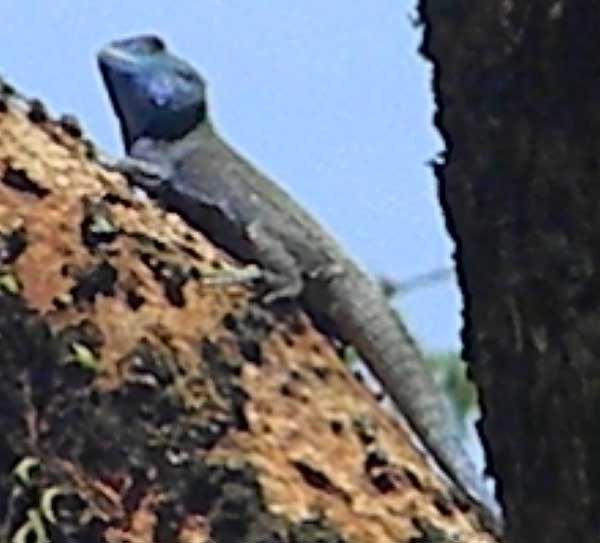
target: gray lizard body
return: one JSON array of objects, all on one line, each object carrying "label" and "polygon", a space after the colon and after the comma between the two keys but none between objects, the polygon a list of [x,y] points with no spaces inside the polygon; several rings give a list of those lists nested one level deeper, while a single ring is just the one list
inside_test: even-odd
[{"label": "gray lizard body", "polygon": [[130,156],[141,165],[151,163],[158,174],[154,176],[137,175],[134,180],[243,262],[258,264],[270,289],[267,298],[272,301],[282,298],[300,298],[309,310],[327,316],[342,340],[352,345],[381,381],[396,405],[444,471],[462,492],[479,504],[486,516],[498,526],[501,522],[499,508],[461,443],[453,408],[424,366],[423,357],[404,325],[388,303],[380,287],[342,250],[337,242],[281,188],[258,171],[220,138],[207,115],[204,83],[195,70],[166,50],[158,38],[143,36],[112,43],[99,54],[99,63],[111,100],[119,118],[126,148]]}]

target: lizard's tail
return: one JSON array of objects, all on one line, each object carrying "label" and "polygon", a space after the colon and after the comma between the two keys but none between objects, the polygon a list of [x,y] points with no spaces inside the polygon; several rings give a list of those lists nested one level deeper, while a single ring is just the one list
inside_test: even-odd
[{"label": "lizard's tail", "polygon": [[426,367],[421,353],[402,321],[394,312],[385,298],[379,286],[364,275],[360,270],[356,270],[356,276],[351,272],[330,282],[329,287],[332,291],[331,299],[336,301],[328,310],[338,325],[344,340],[352,344],[384,386],[386,391],[438,464],[459,490],[477,504],[494,531],[501,531],[502,513],[499,505],[462,444],[456,414],[445,392],[439,387]]}]

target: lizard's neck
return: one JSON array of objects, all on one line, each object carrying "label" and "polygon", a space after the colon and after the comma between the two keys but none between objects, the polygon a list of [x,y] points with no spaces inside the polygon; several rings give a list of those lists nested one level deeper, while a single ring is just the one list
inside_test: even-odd
[{"label": "lizard's neck", "polygon": [[174,160],[178,160],[190,154],[194,154],[208,149],[208,144],[213,138],[218,137],[211,121],[206,117],[182,137],[176,140],[153,140],[154,147],[159,149]]},{"label": "lizard's neck", "polygon": [[202,140],[208,137],[211,137],[215,135],[215,129],[211,119],[207,116],[199,123],[182,138],[181,141],[185,141],[194,140],[192,141]]},{"label": "lizard's neck", "polygon": [[171,144],[177,147],[196,148],[201,147],[217,135],[212,121],[206,116],[202,121],[196,125],[193,129],[186,133],[184,137],[177,141]]}]

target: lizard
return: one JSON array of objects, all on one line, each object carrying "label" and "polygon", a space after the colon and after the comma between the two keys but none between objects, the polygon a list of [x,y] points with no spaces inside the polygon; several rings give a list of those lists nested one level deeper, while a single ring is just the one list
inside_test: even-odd
[{"label": "lizard", "polygon": [[196,69],[170,51],[158,36],[142,35],[111,42],[98,52],[98,64],[109,98],[118,120],[127,157],[118,163],[120,169],[131,175],[133,181],[167,208],[173,210],[210,239],[243,262],[259,268],[261,279],[268,288],[263,301],[270,304],[279,300],[299,300],[309,311],[326,316],[343,342],[352,345],[380,381],[400,412],[461,496],[469,498],[489,526],[497,532],[501,531],[502,515],[498,504],[461,442],[457,417],[448,398],[426,368],[422,354],[399,315],[393,310],[380,285],[350,257],[336,240],[281,187],[265,176],[220,137],[210,118],[205,81]]}]

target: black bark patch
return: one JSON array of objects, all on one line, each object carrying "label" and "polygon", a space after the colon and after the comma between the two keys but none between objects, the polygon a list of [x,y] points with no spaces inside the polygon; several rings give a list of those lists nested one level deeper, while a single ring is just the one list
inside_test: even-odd
[{"label": "black bark patch", "polygon": [[10,96],[14,96],[16,93],[14,86],[13,86],[7,82],[1,79],[0,80],[0,93],[1,95],[9,97]]},{"label": "black bark patch", "polygon": [[116,225],[109,207],[102,200],[98,201],[91,201],[87,199],[84,202],[84,217],[81,226],[81,238],[88,249],[92,251],[105,244],[109,244],[114,241],[121,231]]},{"label": "black bark patch", "polygon": [[133,311],[137,311],[139,309],[145,304],[146,300],[143,296],[139,294],[134,288],[126,289],[126,300],[128,305]]},{"label": "black bark patch", "polygon": [[288,383],[284,383],[280,386],[279,390],[281,395],[287,397],[292,397],[293,395],[292,391]]},{"label": "black bark patch", "polygon": [[249,427],[245,412],[245,404],[248,398],[247,393],[243,390],[239,384],[239,378],[241,366],[239,361],[232,360],[226,356],[222,349],[215,343],[208,340],[204,340],[201,347],[202,358],[206,363],[211,378],[215,385],[217,391],[222,398],[229,403],[229,409],[232,419],[232,423],[240,430],[246,431]]},{"label": "black bark patch", "polygon": [[290,528],[290,543],[344,543],[347,541],[341,535],[336,532],[334,528],[328,525],[324,519],[310,519],[302,522]]},{"label": "black bark patch", "polygon": [[41,186],[29,177],[24,170],[8,167],[2,180],[3,183],[13,189],[23,192],[27,192],[41,199],[47,196],[50,192],[49,190]]},{"label": "black bark patch", "polygon": [[310,486],[321,491],[332,494],[337,494],[340,492],[323,472],[316,469],[301,461],[297,461],[292,464],[298,471],[306,483]]},{"label": "black bark patch", "polygon": [[363,445],[368,446],[372,445],[376,440],[376,435],[377,429],[371,420],[362,417],[358,417],[353,420],[353,428],[357,436],[360,440]]},{"label": "black bark patch", "polygon": [[451,517],[453,514],[452,504],[448,497],[440,493],[438,493],[434,498],[433,503],[434,507],[445,517]]},{"label": "black bark patch", "polygon": [[323,381],[327,381],[332,372],[331,368],[323,366],[312,366],[311,369],[314,374],[321,380]]},{"label": "black bark patch", "polygon": [[139,376],[141,380],[147,383],[151,383],[157,388],[164,390],[169,386],[173,385],[175,378],[168,362],[162,354],[156,352],[146,341],[141,341],[128,358],[131,362],[130,367],[130,374],[134,376]]},{"label": "black bark patch", "polygon": [[14,263],[23,252],[27,245],[26,231],[22,227],[0,235],[0,264],[5,265]]},{"label": "black bark patch", "polygon": [[[17,297],[10,295],[0,294],[0,336],[2,344],[0,351],[0,429],[14,428],[16,421],[21,420],[26,408],[23,399],[22,386],[22,368],[35,369],[41,369],[52,365],[52,360],[56,359],[58,352],[58,346],[48,328],[34,312],[26,307],[24,303]],[[19,428],[17,439],[23,435],[24,428]],[[0,467],[4,464],[0,452]],[[8,446],[2,438],[1,442]]]},{"label": "black bark patch", "polygon": [[112,265],[103,260],[101,263],[79,274],[76,285],[70,289],[70,293],[75,303],[94,303],[96,296],[100,295],[109,296],[113,296],[115,292],[115,286],[118,276],[118,272]]},{"label": "black bark patch", "polygon": [[223,322],[225,328],[233,333],[237,339],[240,352],[249,362],[259,365],[263,363],[263,356],[261,342],[269,335],[273,329],[275,324],[275,319],[271,311],[251,303],[246,312],[239,317],[232,314],[228,314],[224,317]]},{"label": "black bark patch", "polygon": [[183,291],[184,287],[191,277],[190,272],[172,263],[166,262],[156,257],[156,255],[148,253],[142,253],[141,260],[151,271],[155,280],[161,284],[165,296],[169,302],[175,307],[181,308],[185,306],[185,297]]},{"label": "black bark patch", "polygon": [[371,483],[383,494],[388,493],[395,490],[396,486],[390,474],[386,472],[382,472],[371,477]]},{"label": "black bark patch", "polygon": [[48,116],[46,108],[44,104],[38,99],[32,99],[29,103],[28,119],[33,123],[36,124],[42,123],[48,120]]},{"label": "black bark patch", "polygon": [[47,428],[44,438],[47,447],[59,455],[86,467],[87,471],[102,479],[116,472],[139,474],[135,485],[149,486],[152,482],[148,478],[154,471],[156,477],[169,482],[172,474],[164,472],[173,469],[174,458],[182,459],[182,465],[187,465],[191,457],[200,450],[210,449],[226,430],[211,419],[215,417],[211,409],[189,412],[177,387],[172,386],[174,377],[170,372],[171,363],[147,346],[141,345],[131,356],[135,360],[124,384],[118,389],[106,392],[96,390],[86,385],[74,386],[72,380],[65,380],[65,368],[54,366],[43,390],[36,380],[34,390],[35,396],[46,399],[44,403],[39,402]]},{"label": "black bark patch", "polygon": [[332,433],[336,435],[340,435],[343,431],[344,430],[344,426],[342,422],[337,420],[334,420],[330,422],[330,426]]},{"label": "black bark patch", "polygon": [[427,519],[426,519],[416,517],[411,519],[414,526],[421,534],[417,537],[412,537],[409,541],[409,543],[444,543],[452,541],[456,539],[454,536],[435,526]]},{"label": "black bark patch", "polygon": [[136,240],[140,246],[145,247],[149,247],[154,252],[163,252],[167,250],[166,244],[160,240],[147,235],[142,233],[137,232],[130,234],[132,239]]},{"label": "black bark patch", "polygon": [[267,511],[264,497],[254,469],[248,465],[232,467],[215,463],[206,463],[196,462],[183,470],[179,470],[177,485],[181,485],[178,495],[185,511],[181,511],[182,507],[174,507],[175,503],[163,503],[159,512],[160,521],[157,531],[165,535],[174,533],[174,528],[180,524],[185,512],[203,516],[208,520],[211,541],[215,543],[230,543],[237,540],[246,543],[274,542],[273,543],[289,541],[286,533],[288,528],[285,520]]},{"label": "black bark patch", "polygon": [[176,247],[184,253],[193,259],[201,262],[205,260],[205,257],[199,253],[196,249],[187,245],[180,243],[175,243]]},{"label": "black bark patch", "polygon": [[98,154],[93,142],[86,138],[82,138],[81,141],[84,147],[85,157],[89,160],[96,160]]},{"label": "black bark patch", "polygon": [[307,332],[307,328],[306,323],[302,321],[297,313],[295,314],[291,314],[288,322],[289,326],[290,332],[297,335],[302,335]]},{"label": "black bark patch", "polygon": [[76,139],[81,138],[82,134],[82,129],[78,119],[74,115],[70,114],[62,114],[59,120],[59,125],[67,134]]},{"label": "black bark patch", "polygon": [[403,471],[411,486],[419,491],[423,491],[423,487],[419,478],[412,470],[405,468]]},{"label": "black bark patch", "polygon": [[[49,329],[35,312],[26,307],[22,300],[15,296],[3,294],[0,298],[0,426],[3,432],[0,441],[0,516],[3,520],[1,530],[3,536],[11,534],[23,523],[30,504],[38,497],[37,490],[17,483],[11,473],[15,466],[26,457],[33,454],[29,447],[31,436],[25,420],[34,414],[30,396],[26,392],[32,388],[28,385],[30,372],[42,369],[53,364],[56,356],[57,346]],[[36,484],[40,475],[36,467],[35,473],[29,470],[34,476],[30,482]]]},{"label": "black bark patch", "polygon": [[368,473],[374,470],[372,469],[385,467],[389,465],[388,459],[385,453],[379,449],[374,449],[368,453],[367,457],[365,461],[365,471]]},{"label": "black bark patch", "polygon": [[110,205],[120,205],[126,208],[132,208],[133,206],[131,200],[124,198],[116,193],[110,192],[106,192],[102,197],[103,201]]}]

